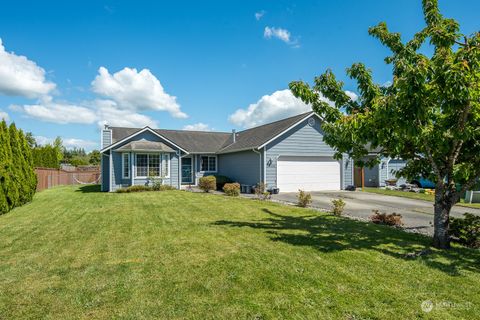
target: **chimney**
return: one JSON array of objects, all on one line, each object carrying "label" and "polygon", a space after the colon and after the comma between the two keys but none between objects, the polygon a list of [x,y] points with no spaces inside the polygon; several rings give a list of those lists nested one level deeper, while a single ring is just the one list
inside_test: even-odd
[{"label": "chimney", "polygon": [[235,143],[236,141],[236,130],[234,129],[232,129],[232,143]]},{"label": "chimney", "polygon": [[111,128],[108,124],[104,124],[104,128],[101,133],[101,147],[102,149],[112,144],[112,132]]}]

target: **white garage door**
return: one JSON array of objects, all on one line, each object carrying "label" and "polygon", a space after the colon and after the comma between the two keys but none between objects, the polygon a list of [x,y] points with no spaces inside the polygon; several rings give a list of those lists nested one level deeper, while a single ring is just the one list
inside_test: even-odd
[{"label": "white garage door", "polygon": [[340,162],[331,158],[321,157],[279,157],[277,164],[277,185],[281,192],[296,192],[300,189],[306,191],[337,190],[341,188]]}]

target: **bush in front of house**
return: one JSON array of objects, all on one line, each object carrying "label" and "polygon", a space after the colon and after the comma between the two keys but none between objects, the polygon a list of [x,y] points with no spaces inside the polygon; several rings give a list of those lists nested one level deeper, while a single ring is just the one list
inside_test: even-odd
[{"label": "bush in front of house", "polygon": [[130,193],[137,192],[156,191],[161,191],[176,190],[176,188],[170,185],[156,185],[152,186],[142,185],[135,185],[124,188],[118,189],[114,192],[119,193]]},{"label": "bush in front of house", "polygon": [[207,192],[214,190],[216,190],[216,180],[215,176],[207,176],[199,178],[199,188],[204,191]]},{"label": "bush in front of house", "polygon": [[303,207],[307,207],[312,203],[312,199],[311,194],[306,192],[302,190],[299,190],[299,192],[297,196],[297,202],[298,206]]},{"label": "bush in front of house", "polygon": [[476,248],[480,248],[480,217],[470,213],[465,213],[463,218],[451,218],[450,227],[450,234],[453,240],[459,243],[469,247]]},{"label": "bush in front of house", "polygon": [[226,176],[222,175],[215,175],[216,181],[216,190],[222,190],[225,184],[235,182]]},{"label": "bush in front of house", "polygon": [[403,225],[402,216],[401,214],[393,213],[392,214],[380,213],[379,210],[372,210],[373,214],[370,216],[370,220],[374,223],[378,224],[382,224],[392,226],[396,226],[398,227]]},{"label": "bush in front of house", "polygon": [[125,188],[118,189],[114,192],[119,193],[124,193],[141,192],[150,191],[154,190],[150,187],[145,185],[135,185]]},{"label": "bush in front of house", "polygon": [[332,202],[332,211],[335,216],[342,216],[344,209],[344,208],[346,204],[344,200],[342,199],[334,199],[330,202]]},{"label": "bush in front of house", "polygon": [[239,196],[240,194],[240,184],[238,183],[225,183],[223,187],[223,189],[226,195],[229,196]]}]

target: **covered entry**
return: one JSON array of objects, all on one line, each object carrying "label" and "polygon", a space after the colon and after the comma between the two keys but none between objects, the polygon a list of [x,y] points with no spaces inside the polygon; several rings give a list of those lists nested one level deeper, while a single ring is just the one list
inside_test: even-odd
[{"label": "covered entry", "polygon": [[281,192],[296,192],[300,189],[306,191],[341,190],[341,167],[339,161],[329,157],[297,157],[283,156],[278,159],[277,166],[277,185]]}]

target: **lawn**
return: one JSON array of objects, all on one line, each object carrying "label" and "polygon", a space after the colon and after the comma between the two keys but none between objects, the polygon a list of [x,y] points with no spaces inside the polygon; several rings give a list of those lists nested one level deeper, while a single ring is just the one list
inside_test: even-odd
[{"label": "lawn", "polygon": [[[100,318],[221,319],[469,319],[478,318],[480,303],[480,251],[456,247],[448,252],[432,250],[430,254],[410,259],[404,254],[420,250],[429,244],[428,238],[394,229],[337,217],[315,211],[247,199],[174,191],[123,194],[99,193],[97,187],[60,187],[38,193],[33,202],[0,217],[0,318],[96,319]],[[427,300],[433,301],[434,307],[430,313],[422,311],[420,304]]]},{"label": "lawn", "polygon": [[[426,200],[427,201],[434,202],[434,195],[411,192],[400,191],[396,190],[389,190],[378,188],[364,187],[363,191],[367,192],[380,194],[394,196],[409,198],[414,199]],[[461,199],[461,201],[455,205],[459,206],[475,208],[480,208],[480,203],[465,203],[464,199]]]}]

